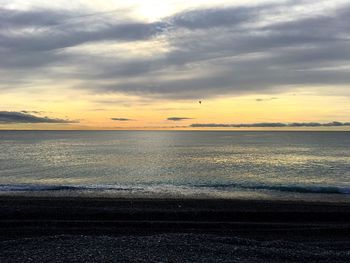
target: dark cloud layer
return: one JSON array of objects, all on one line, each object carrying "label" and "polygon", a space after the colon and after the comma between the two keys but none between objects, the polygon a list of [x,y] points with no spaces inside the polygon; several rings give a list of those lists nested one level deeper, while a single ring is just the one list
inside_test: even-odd
[{"label": "dark cloud layer", "polygon": [[270,98],[257,98],[256,101],[259,102],[269,101],[279,99],[276,97],[272,97]]},{"label": "dark cloud layer", "polygon": [[78,123],[78,121],[74,120],[59,119],[55,118],[43,117],[39,117],[34,115],[21,112],[4,111],[0,111],[0,124],[22,123],[74,123]]},{"label": "dark cloud layer", "polygon": [[111,120],[116,121],[132,121],[132,119],[126,118],[111,118]]},{"label": "dark cloud layer", "polygon": [[[173,26],[180,27],[192,30],[201,29],[205,29],[217,27],[225,27],[228,25],[237,25],[254,19],[254,17],[258,15],[259,9],[248,7],[228,7],[226,8],[217,8],[196,10],[186,11],[182,13],[174,15],[174,17],[170,18],[169,21]],[[261,9],[265,9],[270,5],[265,5],[258,7]]]},{"label": "dark cloud layer", "polygon": [[[118,22],[102,20],[97,18],[91,20],[91,16],[78,12],[68,12],[64,10],[52,10],[20,11],[5,9],[0,9],[0,22],[2,26],[0,30],[0,47],[18,51],[26,52],[35,51],[39,52],[66,48],[90,42],[96,42],[112,40],[123,41],[137,41],[147,39],[161,32],[165,26],[162,22],[148,24],[137,22]],[[21,31],[24,28],[32,28],[39,29],[31,32]]]},{"label": "dark cloud layer", "polygon": [[191,124],[190,127],[203,128],[208,127],[216,127],[220,128],[221,127],[226,128],[224,127],[231,128],[257,128],[262,127],[260,128],[269,127],[333,127],[346,126],[350,126],[350,122],[338,122],[334,121],[334,122],[323,123],[313,122],[304,122],[286,123],[282,123],[278,122],[274,123],[261,123],[239,124],[218,124],[214,123],[202,124]]},{"label": "dark cloud layer", "polygon": [[32,26],[36,26],[45,27],[58,25],[67,19],[73,18],[76,14],[67,12],[69,11],[59,10],[42,9],[40,10],[29,10],[23,11],[11,9],[0,8],[0,25],[5,26],[9,28],[15,28],[19,29],[25,27]]},{"label": "dark cloud layer", "polygon": [[21,113],[30,114],[40,114],[44,112],[42,111],[34,111],[22,110]]},{"label": "dark cloud layer", "polygon": [[[324,1],[317,3],[305,0],[292,0],[266,4],[219,7],[186,11],[153,23],[147,23],[128,19],[120,20],[113,19],[114,16],[88,15],[88,11],[40,10],[14,10],[0,9],[0,73],[3,77],[0,89],[13,89],[30,87],[34,78],[54,81],[65,80],[79,81],[80,85],[73,88],[86,89],[95,93],[121,93],[160,98],[183,99],[204,98],[227,94],[236,95],[253,93],[266,94],[278,93],[300,87],[307,89],[315,87],[331,86],[334,94],[343,94],[350,81],[350,4],[321,5]],[[131,45],[136,42],[160,39],[167,43],[166,51],[158,52],[151,56],[143,55],[129,57],[124,53],[113,52],[101,55],[88,53],[82,50],[69,48],[89,43],[101,43],[105,45],[119,43],[127,43]],[[310,10],[306,14],[295,10]],[[58,71],[66,66],[69,70]],[[14,83],[14,79],[22,81]]]},{"label": "dark cloud layer", "polygon": [[167,120],[172,121],[179,121],[192,119],[194,118],[182,117],[171,117],[167,118]]}]

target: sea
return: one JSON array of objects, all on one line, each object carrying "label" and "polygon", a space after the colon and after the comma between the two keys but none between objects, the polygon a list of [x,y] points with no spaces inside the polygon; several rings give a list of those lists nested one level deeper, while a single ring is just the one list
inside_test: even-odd
[{"label": "sea", "polygon": [[350,202],[350,132],[278,131],[0,131],[0,195],[60,196],[107,197],[130,198],[208,198],[231,199],[296,200],[338,202]]}]

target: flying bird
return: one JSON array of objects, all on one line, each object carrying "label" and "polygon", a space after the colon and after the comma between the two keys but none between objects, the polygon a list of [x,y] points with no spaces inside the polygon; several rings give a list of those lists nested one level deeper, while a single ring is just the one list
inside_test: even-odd
[{"label": "flying bird", "polygon": [[203,103],[201,102],[203,101],[199,101],[199,104]]}]

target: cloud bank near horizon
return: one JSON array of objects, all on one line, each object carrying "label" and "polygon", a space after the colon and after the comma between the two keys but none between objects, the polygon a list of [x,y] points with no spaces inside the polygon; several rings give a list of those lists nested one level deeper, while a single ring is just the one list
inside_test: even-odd
[{"label": "cloud bank near horizon", "polygon": [[44,123],[48,124],[51,123],[62,124],[79,123],[79,121],[77,120],[71,120],[55,118],[43,117],[41,117],[26,113],[22,113],[25,111],[20,112],[8,111],[0,111],[0,124],[4,124],[33,123]]},{"label": "cloud bank near horizon", "polygon": [[332,94],[349,96],[350,68],[350,5],[348,1],[329,1],[287,0],[253,4],[237,4],[233,1],[227,1],[227,5],[202,8],[198,6],[190,10],[184,10],[152,22],[147,22],[131,15],[123,15],[122,9],[103,13],[84,6],[75,9],[64,6],[64,0],[52,7],[38,8],[29,7],[25,9],[4,7],[0,9],[0,71],[2,78],[0,90],[7,91],[21,90],[39,86],[44,82],[46,89],[51,89],[47,83],[59,83],[63,79],[66,86],[98,94],[120,93],[166,99],[185,99],[208,98],[221,95],[264,94],[276,94],[298,88],[309,90],[315,88],[332,86]]},{"label": "cloud bank near horizon", "polygon": [[111,118],[111,120],[116,121],[132,121],[132,119],[126,118]]},{"label": "cloud bank near horizon", "polygon": [[190,120],[194,118],[184,117],[169,117],[165,120],[172,121],[177,121]]},{"label": "cloud bank near horizon", "polygon": [[221,128],[219,127],[226,128],[267,128],[272,127],[270,128],[287,127],[333,127],[350,126],[350,122],[340,122],[335,121],[331,122],[324,123],[312,122],[295,122],[291,123],[271,122],[254,123],[230,124],[211,123],[203,124],[191,124],[190,127],[199,128]]}]

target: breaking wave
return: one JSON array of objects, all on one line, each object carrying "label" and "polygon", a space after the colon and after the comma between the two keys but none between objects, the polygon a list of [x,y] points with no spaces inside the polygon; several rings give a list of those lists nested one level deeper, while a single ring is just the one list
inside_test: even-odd
[{"label": "breaking wave", "polygon": [[124,191],[140,191],[155,192],[159,193],[164,192],[179,192],[184,191],[188,192],[215,191],[250,191],[274,191],[307,194],[307,193],[324,194],[350,194],[350,187],[331,186],[297,185],[276,185],[254,184],[239,184],[232,183],[228,184],[212,184],[188,185],[185,186],[181,185],[164,185],[160,184],[154,185],[147,185],[137,186],[131,185],[127,186],[113,185],[45,185],[23,184],[9,185],[11,184],[0,185],[0,192],[29,192],[58,191],[117,191],[115,192]]},{"label": "breaking wave", "polygon": [[332,194],[350,194],[350,187],[327,186],[321,186],[299,185],[257,185],[235,184],[216,184],[214,185],[198,185],[201,187],[206,187],[220,189],[234,189],[261,190],[266,190],[283,192],[302,193],[309,193]]}]

